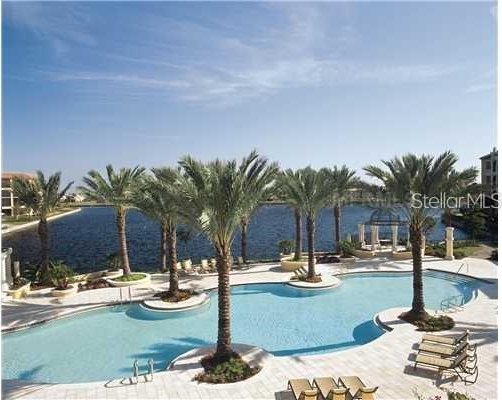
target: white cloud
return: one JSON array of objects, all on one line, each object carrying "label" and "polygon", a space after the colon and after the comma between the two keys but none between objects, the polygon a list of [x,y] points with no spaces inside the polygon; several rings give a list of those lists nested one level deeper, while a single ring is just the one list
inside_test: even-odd
[{"label": "white cloud", "polygon": [[[213,105],[229,105],[260,96],[270,95],[284,89],[304,87],[334,86],[352,84],[368,84],[391,85],[433,80],[456,71],[456,67],[445,65],[393,63],[350,59],[341,56],[345,48],[359,41],[358,32],[353,28],[348,5],[334,4],[328,8],[326,4],[268,3],[256,5],[274,14],[274,23],[257,23],[241,29],[240,24],[250,21],[236,19],[218,23],[218,29],[214,28],[214,23],[206,24],[154,14],[136,15],[137,24],[129,29],[138,29],[137,41],[122,43],[114,47],[112,52],[102,51],[100,55],[113,61],[106,71],[93,70],[89,67],[48,74],[49,79],[58,82],[79,82],[82,90],[100,90],[113,97],[113,89],[127,91],[132,95],[146,95],[160,93],[182,101],[206,103]],[[91,45],[95,41],[88,33],[91,20],[80,7],[58,6],[55,13],[48,13],[45,7],[17,7],[10,9],[9,20],[25,26],[43,38],[49,38],[54,49],[65,52],[72,41]]]}]

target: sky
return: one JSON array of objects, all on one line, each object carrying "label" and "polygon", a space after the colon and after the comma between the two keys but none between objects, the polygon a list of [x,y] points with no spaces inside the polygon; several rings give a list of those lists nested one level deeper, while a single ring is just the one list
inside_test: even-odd
[{"label": "sky", "polygon": [[157,2],[16,3],[3,1],[2,32],[3,106],[2,170],[62,172],[64,181],[79,180],[91,169],[103,170],[109,162],[116,167],[175,165],[182,155],[189,154],[201,160],[240,158],[254,149],[286,168],[319,167],[345,164],[362,174],[361,167],[410,152],[434,154],[450,149],[459,156],[458,167],[479,166],[479,159],[496,145],[496,7],[494,2],[391,3],[179,3]]}]

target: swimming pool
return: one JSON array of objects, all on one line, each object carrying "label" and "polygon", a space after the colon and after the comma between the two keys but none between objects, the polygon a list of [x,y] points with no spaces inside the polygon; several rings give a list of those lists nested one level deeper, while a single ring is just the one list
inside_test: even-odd
[{"label": "swimming pool", "polygon": [[[142,368],[151,357],[156,369],[161,370],[175,357],[195,347],[207,346],[215,342],[217,329],[217,302],[213,291],[209,304],[198,310],[172,314],[160,317],[135,305],[124,307],[108,307],[21,331],[2,335],[3,357],[2,370],[4,379],[22,379],[38,382],[61,383],[97,381],[130,376],[132,363],[137,358]],[[344,276],[342,285],[332,290],[316,291],[305,291],[282,284],[249,284],[232,287],[232,333],[234,342],[256,345],[278,356],[317,354],[342,350],[367,343],[379,337],[384,332],[371,321],[377,312],[391,307],[408,306],[411,302],[412,275],[408,273],[365,273]],[[436,272],[423,273],[427,308],[438,309],[442,298],[462,293],[468,302],[477,291],[477,281]]]}]

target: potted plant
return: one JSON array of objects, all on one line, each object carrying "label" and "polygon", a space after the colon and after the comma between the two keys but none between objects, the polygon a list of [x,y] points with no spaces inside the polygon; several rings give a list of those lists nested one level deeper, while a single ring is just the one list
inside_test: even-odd
[{"label": "potted plant", "polygon": [[52,296],[59,297],[64,297],[72,294],[76,292],[76,288],[71,283],[73,282],[72,278],[74,275],[74,271],[68,266],[59,260],[58,262],[52,262],[50,266],[49,275],[51,281],[55,287],[51,292]]},{"label": "potted plant", "polygon": [[279,250],[281,256],[288,256],[292,254],[295,245],[294,241],[290,240],[282,240],[278,242],[278,246]]},{"label": "potted plant", "polygon": [[13,298],[14,299],[19,299],[25,296],[29,293],[30,289],[31,282],[25,278],[21,277],[17,277],[13,279],[13,284],[9,287],[8,292]]}]

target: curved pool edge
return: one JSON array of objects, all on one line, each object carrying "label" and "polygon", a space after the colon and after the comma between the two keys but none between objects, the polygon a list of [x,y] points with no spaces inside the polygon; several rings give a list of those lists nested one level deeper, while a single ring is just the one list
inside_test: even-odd
[{"label": "curved pool edge", "polygon": [[[60,320],[62,319],[75,317],[87,312],[94,311],[107,307],[120,306],[124,306],[134,304],[139,304],[146,299],[142,298],[125,303],[120,303],[120,301],[111,302],[98,304],[85,309],[77,310],[70,310],[66,313],[62,315],[58,315],[44,319],[26,323],[6,328],[2,328],[0,332],[2,335],[17,332]],[[378,271],[380,270],[358,271],[352,271],[333,274],[333,276],[342,278],[346,276],[373,274],[394,274],[398,275],[401,274],[412,273],[412,269],[398,271],[392,270]],[[496,284],[496,282],[470,275],[456,273],[439,269],[427,268],[424,271],[428,270],[453,275],[458,275],[488,284]],[[229,286],[234,287],[257,284],[279,284],[286,285],[289,280],[271,281],[254,281],[232,284]],[[218,288],[216,284],[202,290],[201,291],[209,295]],[[478,296],[477,289],[473,298],[464,304],[464,308],[474,301]],[[22,304],[27,304],[21,301]]]}]

